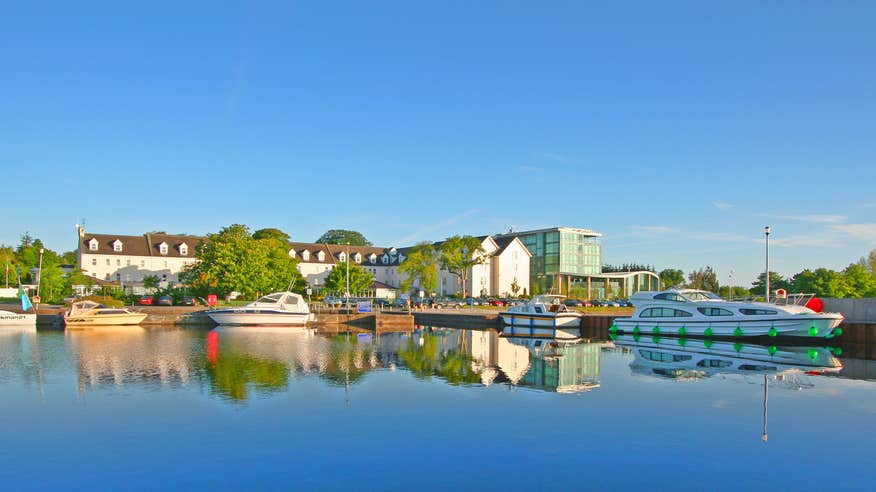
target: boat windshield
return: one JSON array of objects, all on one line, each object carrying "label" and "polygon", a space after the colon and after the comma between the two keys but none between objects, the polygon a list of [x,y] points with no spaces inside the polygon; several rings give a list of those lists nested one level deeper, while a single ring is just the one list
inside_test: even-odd
[{"label": "boat windshield", "polygon": [[257,303],[272,304],[278,303],[282,294],[273,294],[265,296],[264,296],[258,299]]},{"label": "boat windshield", "polygon": [[708,300],[723,300],[721,297],[713,293],[705,291],[692,291],[688,292],[684,292],[683,295],[686,299],[693,301]]}]

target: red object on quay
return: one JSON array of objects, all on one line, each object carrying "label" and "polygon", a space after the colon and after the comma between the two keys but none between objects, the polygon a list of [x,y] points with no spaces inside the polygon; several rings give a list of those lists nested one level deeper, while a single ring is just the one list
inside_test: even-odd
[{"label": "red object on quay", "polygon": [[806,307],[816,312],[821,312],[824,308],[824,304],[822,300],[816,297],[813,297],[806,302],[805,307]]}]

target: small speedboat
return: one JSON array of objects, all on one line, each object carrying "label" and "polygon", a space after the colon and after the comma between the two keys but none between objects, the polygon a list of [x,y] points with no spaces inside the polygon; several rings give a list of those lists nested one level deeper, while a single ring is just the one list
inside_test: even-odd
[{"label": "small speedboat", "polygon": [[36,327],[36,314],[23,313],[17,313],[0,309],[0,327],[21,327],[23,326]]},{"label": "small speedboat", "polygon": [[66,326],[79,328],[93,326],[104,326],[137,325],[146,319],[147,314],[133,311],[123,308],[113,308],[91,301],[87,300],[73,303],[70,309],[64,313],[64,321]]},{"label": "small speedboat", "polygon": [[817,312],[803,305],[788,303],[784,304],[742,301],[727,301],[710,292],[691,289],[670,290],[656,292],[638,292],[631,299],[636,308],[632,317],[616,318],[612,331],[636,334],[687,336],[723,336],[728,337],[775,336],[793,336],[817,338],[830,338],[842,332],[836,329],[844,319],[842,314]]},{"label": "small speedboat", "polygon": [[269,325],[304,325],[313,318],[308,305],[301,295],[290,292],[278,292],[269,294],[241,307],[208,311],[207,315],[215,322],[221,325],[257,325],[262,326]]}]

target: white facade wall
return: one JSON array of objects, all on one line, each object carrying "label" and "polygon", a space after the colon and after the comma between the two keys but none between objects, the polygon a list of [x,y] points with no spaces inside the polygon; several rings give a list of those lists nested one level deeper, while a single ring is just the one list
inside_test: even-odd
[{"label": "white facade wall", "polygon": [[161,281],[179,283],[179,274],[184,266],[196,262],[195,258],[161,257],[132,255],[106,254],[98,254],[82,251],[80,257],[80,267],[85,274],[96,279],[115,282],[120,280],[125,283],[132,282],[137,283],[142,282],[144,277],[152,275],[158,276]]},{"label": "white facade wall", "polygon": [[531,255],[519,239],[515,239],[500,254],[491,259],[493,266],[493,295],[506,297],[514,295],[511,287],[515,280],[519,288],[517,294],[530,293],[530,263]]}]

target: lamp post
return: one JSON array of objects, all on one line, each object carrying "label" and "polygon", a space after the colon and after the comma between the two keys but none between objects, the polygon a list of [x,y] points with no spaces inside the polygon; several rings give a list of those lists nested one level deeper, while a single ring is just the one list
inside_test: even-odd
[{"label": "lamp post", "polygon": [[44,248],[40,248],[39,253],[39,261],[37,277],[37,290],[36,303],[35,301],[36,306],[36,310],[38,311],[40,300],[40,293],[41,277],[42,263],[44,251]]},{"label": "lamp post", "polygon": [[346,305],[347,313],[349,314],[350,299],[349,284],[349,241],[346,244],[346,253],[345,257],[346,263],[345,288]]},{"label": "lamp post", "polygon": [[728,278],[728,300],[732,302],[732,294],[733,296],[732,287],[733,289],[732,282],[733,270],[732,269],[729,271]]},{"label": "lamp post", "polygon": [[767,225],[764,229],[766,242],[766,247],[765,251],[766,259],[766,276],[765,280],[766,294],[765,301],[769,304],[770,296],[770,279],[769,275],[770,271],[769,266],[769,236],[771,232],[771,227]]}]

